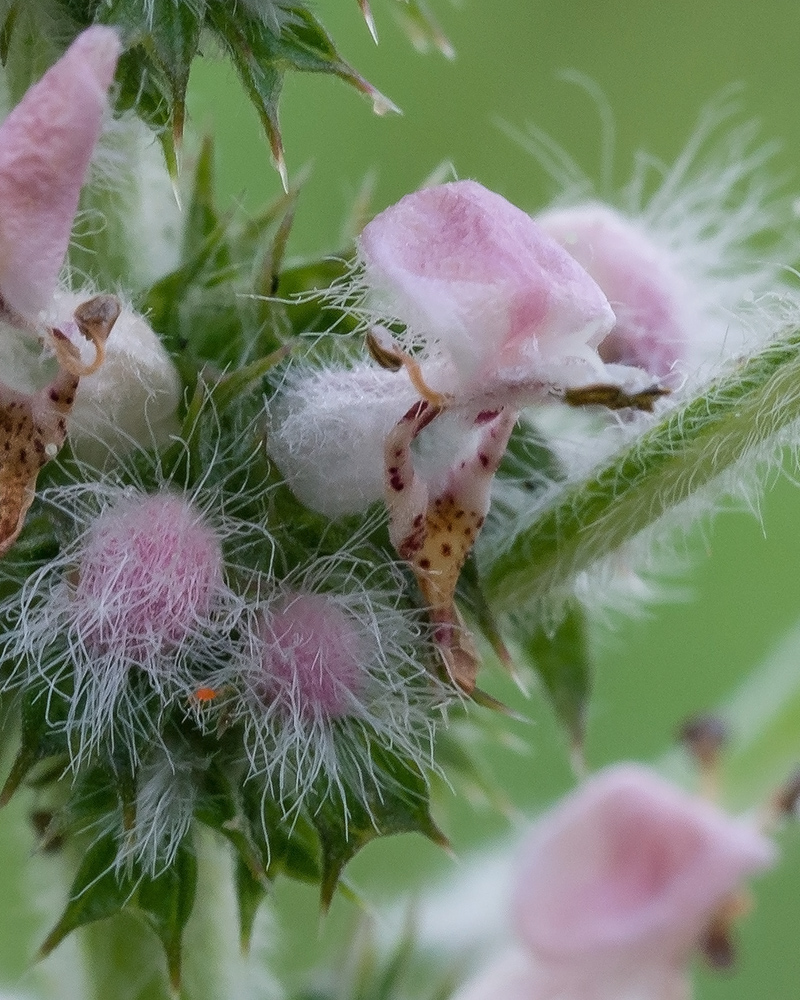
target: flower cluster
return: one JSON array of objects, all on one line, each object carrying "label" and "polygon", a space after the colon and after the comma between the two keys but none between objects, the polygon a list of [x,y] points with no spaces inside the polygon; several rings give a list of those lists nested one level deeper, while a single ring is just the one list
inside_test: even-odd
[{"label": "flower cluster", "polygon": [[[670,388],[658,380],[672,371],[677,325],[686,336],[680,289],[649,244],[598,208],[586,233],[590,249],[577,252],[578,226],[572,217],[545,216],[538,222],[474,181],[460,181],[412,193],[371,221],[360,235],[356,267],[340,301],[362,320],[374,364],[360,362],[347,371],[332,369],[295,374],[271,408],[270,452],[301,500],[331,517],[363,509],[382,492],[389,514],[389,536],[399,555],[410,564],[431,617],[447,674],[468,693],[474,689],[477,656],[453,600],[460,573],[489,511],[492,482],[522,409],[550,403],[649,411]],[[619,346],[633,337],[639,348]],[[615,316],[607,294],[620,311]]]},{"label": "flower cluster", "polygon": [[[192,417],[181,427],[177,416],[185,390],[175,365],[149,324],[113,296],[76,293],[60,283],[78,198],[100,129],[121,43],[113,30],[94,27],[83,34],[0,126],[0,343],[11,364],[0,392],[0,480],[4,552],[0,690],[17,693],[45,735],[45,753],[66,755],[80,801],[83,779],[99,770],[118,787],[119,804],[85,826],[116,839],[116,872],[156,875],[176,857],[198,803],[222,771],[248,784],[254,830],[270,851],[266,810],[275,806],[278,825],[332,800],[344,825],[354,802],[372,816],[392,780],[380,762],[388,755],[423,783],[432,767],[432,733],[449,696],[428,669],[433,656],[430,630],[413,605],[395,560],[354,538],[325,552],[286,556],[275,537],[283,528],[264,475],[262,420],[220,413],[200,382]],[[36,475],[69,435],[70,459],[49,468],[45,485],[34,493]],[[30,507],[46,537],[14,549]]]},{"label": "flower cluster", "polygon": [[[269,223],[253,223],[234,255],[203,178],[211,158],[200,161],[184,257],[149,289],[141,315],[115,295],[72,287],[68,247],[81,193],[103,124],[122,42],[114,30],[95,26],[84,32],[0,126],[0,586],[0,693],[13,693],[22,705],[22,742],[0,802],[46,757],[72,780],[59,823],[93,837],[94,867],[72,894],[91,913],[106,875],[126,900],[183,863],[194,817],[226,837],[237,853],[242,924],[279,871],[320,883],[326,904],[345,863],[374,836],[411,829],[442,840],[428,809],[436,730],[454,703],[492,700],[476,687],[481,634],[506,661],[515,612],[497,622],[485,567],[511,542],[516,500],[559,471],[555,449],[525,437],[541,413],[580,408],[591,462],[603,451],[594,430],[616,425],[615,443],[648,427],[712,363],[749,338],[742,320],[736,346],[722,336],[746,290],[757,301],[776,272],[772,264],[747,271],[730,226],[683,222],[668,239],[669,211],[658,201],[637,215],[590,199],[532,216],[472,180],[417,190],[365,225],[348,271],[320,299],[338,310],[361,338],[329,332],[339,362],[316,366],[290,359],[300,322],[281,296],[234,293],[235,307],[191,340],[183,310],[205,276],[214,295],[243,258],[259,274],[256,292],[275,291],[292,203],[288,194],[272,247],[254,249]],[[513,912],[520,948],[463,993],[463,1000],[500,995],[522,998],[683,998],[689,957],[709,932],[725,931],[739,881],[771,862],[772,845],[753,827],[678,792],[643,770],[625,766],[595,777],[539,824],[521,862]],[[748,184],[757,156],[728,171],[746,240],[767,226]],[[680,255],[682,242],[735,259],[715,296],[709,291],[719,271],[708,267],[700,289]],[[584,717],[583,664],[554,667],[569,674],[572,720]],[[544,629],[538,619],[521,622],[527,651]],[[523,486],[502,466],[510,450],[523,466]],[[553,661],[578,655],[570,635],[567,655],[553,642]],[[557,523],[548,543],[562,543]]]}]

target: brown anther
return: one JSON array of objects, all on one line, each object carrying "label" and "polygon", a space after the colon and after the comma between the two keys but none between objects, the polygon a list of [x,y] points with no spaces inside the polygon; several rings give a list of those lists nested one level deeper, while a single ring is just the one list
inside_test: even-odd
[{"label": "brown anther", "polygon": [[80,304],[74,311],[74,320],[83,337],[92,344],[95,350],[95,356],[91,363],[87,365],[82,362],[79,350],[62,331],[56,328],[51,331],[53,350],[61,367],[77,377],[91,375],[99,369],[105,359],[105,343],[121,311],[121,304],[114,295],[99,295]]},{"label": "brown anther", "polygon": [[597,383],[581,387],[564,389],[563,398],[568,405],[575,407],[600,406],[612,410],[619,410],[628,408],[652,413],[656,400],[670,393],[671,389],[655,384],[631,394],[620,387],[612,384]]},{"label": "brown anther", "polygon": [[734,963],[736,956],[732,933],[734,923],[747,913],[752,908],[752,899],[747,892],[741,891],[733,894],[725,900],[709,922],[699,941],[699,949],[709,965],[714,969],[721,970],[731,968]]},{"label": "brown anther", "polygon": [[366,335],[366,346],[371,357],[383,368],[392,372],[399,372],[403,366],[403,360],[402,353],[381,343],[376,333],[371,329]]},{"label": "brown anther", "polygon": [[700,942],[700,951],[710,967],[717,970],[730,969],[735,959],[735,951],[732,940],[730,926],[724,922],[714,919],[706,929]]},{"label": "brown anther", "polygon": [[697,715],[686,720],[679,729],[679,739],[686,747],[701,767],[705,769],[714,768],[718,765],[720,754],[728,740],[727,726],[724,720],[712,715]]},{"label": "brown anther", "polygon": [[700,784],[699,793],[710,801],[715,801],[719,798],[720,786],[720,776],[719,772],[721,752],[727,741],[727,728],[723,720],[711,715],[699,715],[686,720],[679,732],[681,740],[698,765]]},{"label": "brown anther", "polygon": [[405,367],[410,381],[421,397],[428,402],[438,410],[443,409],[448,403],[451,397],[447,394],[441,393],[429,387],[425,380],[418,362],[408,354],[393,344],[381,343],[377,332],[373,329],[367,332],[366,343],[369,354],[381,367],[393,372],[398,372],[401,368]]},{"label": "brown anther", "polygon": [[795,816],[800,805],[800,769],[797,769],[789,778],[776,792],[773,799],[774,811],[778,817]]}]

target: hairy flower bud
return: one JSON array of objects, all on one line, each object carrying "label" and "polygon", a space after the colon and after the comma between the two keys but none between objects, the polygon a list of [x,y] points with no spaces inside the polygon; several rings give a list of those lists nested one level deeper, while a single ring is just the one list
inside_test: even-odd
[{"label": "hairy flower bud", "polygon": [[[81,379],[68,423],[69,438],[74,454],[83,461],[100,467],[111,456],[119,458],[134,449],[164,446],[178,429],[176,415],[181,400],[182,386],[176,367],[158,337],[143,318],[128,307],[123,308],[105,344],[105,358],[99,369]],[[86,295],[60,292],[55,299],[56,317],[69,316],[74,308]]]},{"label": "hairy flower bud", "polygon": [[335,794],[345,801],[353,795],[367,807],[386,779],[371,747],[373,741],[424,769],[431,766],[431,735],[445,697],[441,688],[428,674],[423,663],[432,651],[422,632],[419,616],[400,607],[398,591],[383,590],[360,578],[362,567],[340,561],[334,565],[327,560],[309,568],[296,583],[257,603],[239,625],[242,647],[222,669],[206,678],[208,688],[218,693],[207,709],[200,704],[198,712],[205,724],[213,728],[217,717],[243,724],[250,779],[262,782],[289,812],[308,795]]},{"label": "hairy flower bud", "polygon": [[264,617],[261,633],[264,700],[284,703],[284,709],[298,712],[301,716],[312,717],[316,714],[328,719],[339,718],[358,708],[358,697],[364,693],[367,679],[366,662],[369,654],[356,619],[349,615],[331,598],[318,594],[296,594],[285,597]]},{"label": "hairy flower bud", "polygon": [[33,571],[23,592],[7,599],[2,611],[10,623],[2,642],[2,654],[16,664],[6,687],[45,687],[54,705],[64,698],[63,716],[51,721],[69,735],[74,765],[101,746],[126,745],[131,759],[138,759],[140,742],[157,732],[161,715],[176,698],[184,702],[197,686],[196,673],[217,667],[227,652],[229,620],[238,604],[225,581],[220,533],[188,498],[166,491],[148,494],[132,488],[77,484],[73,489],[53,489],[60,507],[68,509],[82,530],[58,557]]}]

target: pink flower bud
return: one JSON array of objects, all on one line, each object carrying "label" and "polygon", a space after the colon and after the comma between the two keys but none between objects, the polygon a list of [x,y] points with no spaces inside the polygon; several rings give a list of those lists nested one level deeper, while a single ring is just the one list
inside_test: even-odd
[{"label": "pink flower bud", "polygon": [[0,126],[0,297],[10,309],[29,321],[48,305],[64,260],[81,189],[101,126],[109,87],[112,82],[120,49],[119,37],[113,29],[97,26],[84,31],[55,65],[28,92]]},{"label": "pink flower bud", "polygon": [[678,361],[686,359],[691,333],[687,303],[693,295],[676,269],[671,255],[652,242],[639,227],[612,208],[598,203],[590,203],[570,208],[553,210],[536,217],[541,227],[570,253],[595,280],[608,298],[616,316],[616,326],[598,346],[598,353],[605,362],[641,368],[654,376],[665,376]]},{"label": "pink flower bud", "polygon": [[32,572],[23,591],[7,597],[0,609],[9,625],[0,641],[0,654],[17,665],[4,686],[39,691],[54,708],[53,726],[67,733],[74,768],[100,747],[117,746],[135,762],[158,734],[163,713],[177,702],[185,710],[200,678],[228,660],[232,645],[229,635],[242,603],[226,584],[221,540],[226,524],[219,530],[189,498],[163,490],[150,494],[136,488],[100,481],[54,487],[41,498],[71,518],[77,534],[56,557]]},{"label": "pink flower bud", "polygon": [[453,369],[451,385],[444,384],[445,390],[461,394],[519,383],[569,382],[569,366],[576,366],[584,383],[588,372],[603,370],[593,349],[610,330],[615,319],[606,298],[582,267],[522,211],[474,181],[461,181],[414,192],[376,217],[364,229],[359,242],[364,284],[376,312],[406,324],[410,341],[421,340],[429,351],[439,352]]},{"label": "pink flower bud", "polygon": [[359,708],[358,696],[362,694],[368,680],[367,659],[369,652],[357,621],[329,597],[321,594],[292,594],[282,599],[263,621],[261,633],[263,641],[262,658],[264,693],[265,700],[284,701],[286,710],[290,706],[303,717],[335,719]]},{"label": "pink flower bud", "polygon": [[214,733],[219,725],[241,724],[250,780],[258,782],[289,811],[299,807],[306,795],[331,795],[341,803],[345,788],[360,799],[367,810],[388,779],[374,746],[390,747],[426,772],[431,766],[431,738],[436,721],[448,698],[425,668],[432,651],[418,614],[404,607],[398,579],[391,570],[384,579],[385,589],[375,585],[382,573],[341,551],[312,565],[276,591],[274,579],[253,580],[250,592],[261,595],[236,622],[238,647],[218,669],[203,676],[204,691],[214,692],[209,704],[200,698],[194,706],[200,725]]},{"label": "pink flower bud", "polygon": [[168,493],[126,500],[105,511],[91,526],[81,556],[73,602],[76,632],[87,649],[98,654],[144,656],[178,646],[194,630],[198,621],[207,616],[222,581],[222,551],[215,533],[185,501]]}]

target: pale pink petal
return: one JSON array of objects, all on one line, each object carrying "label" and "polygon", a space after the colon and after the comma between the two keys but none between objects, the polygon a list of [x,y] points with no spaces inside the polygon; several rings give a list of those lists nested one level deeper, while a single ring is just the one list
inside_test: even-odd
[{"label": "pale pink petal", "polygon": [[365,285],[372,295],[375,309],[406,324],[412,336],[443,352],[456,368],[459,391],[476,384],[545,380],[548,363],[562,364],[565,358],[592,359],[592,349],[610,330],[615,319],[606,298],[584,269],[528,216],[501,197],[472,181],[460,181],[411,193],[376,217],[363,231],[359,245]]},{"label": "pale pink petal", "polygon": [[772,843],[746,821],[733,818],[706,801],[684,793],[645,768],[624,764],[597,774],[542,819],[521,854],[513,903],[514,921],[519,937],[539,960],[575,969],[584,965],[598,972],[605,966],[679,966],[685,962],[717,909],[730,897],[745,876],[770,864],[775,853]]},{"label": "pale pink petal", "polygon": [[54,291],[65,256],[80,193],[95,144],[100,133],[108,88],[112,81],[120,49],[118,34],[110,28],[92,27],[81,34],[63,56],[25,96],[0,127],[0,295],[10,309],[30,320],[46,307]]},{"label": "pale pink petal", "polygon": [[616,314],[616,326],[599,346],[598,351],[604,361],[642,368],[655,377],[669,374],[675,363],[686,358],[690,330],[686,304],[691,296],[668,253],[655,245],[637,226],[613,209],[597,202],[569,208],[552,210],[536,217],[542,228],[562,245],[588,272],[603,290]]}]

